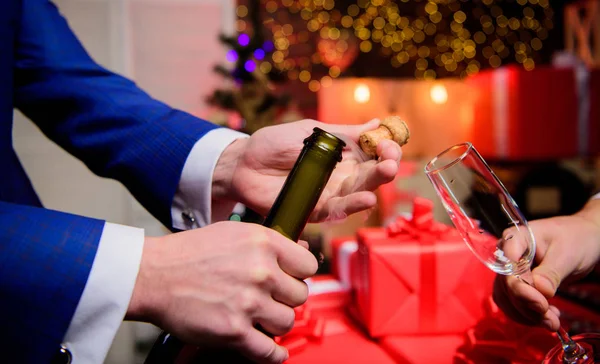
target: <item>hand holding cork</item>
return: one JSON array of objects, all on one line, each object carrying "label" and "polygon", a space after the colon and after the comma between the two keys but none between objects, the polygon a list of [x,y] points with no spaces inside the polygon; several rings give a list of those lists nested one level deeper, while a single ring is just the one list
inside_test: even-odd
[{"label": "hand holding cork", "polygon": [[406,145],[410,137],[410,133],[407,125],[399,116],[391,116],[385,118],[377,129],[366,132],[361,134],[359,140],[359,145],[364,152],[372,158],[377,158],[377,146],[380,141],[384,139],[392,140],[401,146]]}]

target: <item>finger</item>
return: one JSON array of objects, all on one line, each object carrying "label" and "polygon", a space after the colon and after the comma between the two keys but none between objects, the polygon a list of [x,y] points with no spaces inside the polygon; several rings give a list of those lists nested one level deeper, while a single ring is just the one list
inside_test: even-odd
[{"label": "finger", "polygon": [[312,221],[317,221],[336,220],[340,217],[344,217],[361,211],[367,210],[375,206],[377,202],[377,197],[373,192],[367,191],[361,191],[344,196],[331,198],[327,201],[322,209],[315,211],[315,215],[312,217]]},{"label": "finger", "polygon": [[287,349],[279,345],[271,338],[254,328],[252,328],[244,338],[240,344],[238,344],[240,351],[246,356],[252,360],[259,363],[278,364],[283,362],[288,359],[289,355]]},{"label": "finger", "polygon": [[382,185],[393,181],[397,174],[399,166],[394,160],[384,160],[369,168],[366,173],[362,176],[363,180],[362,183],[358,183],[352,188],[352,192],[364,190],[369,191],[373,191]]},{"label": "finger", "polygon": [[[532,326],[540,326],[552,331],[557,331],[560,325],[559,314],[557,307],[548,305],[542,295],[541,299],[546,303],[541,303],[537,302],[532,304],[529,300],[532,287],[524,283],[513,277],[497,276],[494,284],[493,299],[501,310],[511,319],[522,324]],[[541,294],[534,289],[537,294],[533,294],[534,297],[540,298]],[[546,305],[549,309],[541,313]]]},{"label": "finger", "polygon": [[261,310],[256,312],[254,316],[255,324],[259,324],[262,328],[272,335],[279,336],[284,335],[290,331],[293,327],[295,318],[295,314],[294,309],[284,304],[275,301],[269,298],[268,301],[261,306]]},{"label": "finger", "polygon": [[313,254],[309,250],[287,238],[273,230],[272,229],[272,234],[276,234],[273,240],[273,246],[276,254],[279,267],[286,273],[291,276],[302,280],[312,276],[318,271],[318,262]]},{"label": "finger", "polygon": [[513,303],[510,298],[506,281],[508,277],[500,275],[498,275],[494,282],[494,286],[493,293],[492,297],[494,301],[503,312],[512,320],[520,323],[526,325],[535,325],[535,323],[527,317],[522,314]]},{"label": "finger", "polygon": [[275,300],[291,307],[295,307],[304,304],[308,297],[308,287],[305,282],[281,272],[281,275],[278,277],[272,292],[272,296]]},{"label": "finger", "polygon": [[380,119],[373,119],[363,124],[351,125],[328,124],[323,128],[327,131],[333,134],[341,134],[346,136],[353,140],[353,141],[358,142],[360,135],[365,132],[376,129],[380,123]]},{"label": "finger", "polygon": [[549,305],[546,299],[538,290],[516,278],[511,276],[506,278],[506,285],[509,298],[513,306],[525,317],[529,320],[536,323],[540,322],[544,314],[548,311]]},{"label": "finger", "polygon": [[355,192],[364,191],[373,191],[382,185],[391,182],[396,178],[399,168],[399,164],[394,160],[387,159],[379,162],[372,161],[367,161],[360,164],[359,170],[345,180],[340,191],[340,194],[344,195]]},{"label": "finger", "polygon": [[391,140],[381,140],[377,146],[377,154],[381,160],[390,160],[395,161],[398,165],[402,156],[402,149],[398,144]]},{"label": "finger", "polygon": [[307,249],[309,249],[309,244],[308,242],[303,240],[299,240],[298,243],[301,246]]},{"label": "finger", "polygon": [[560,311],[556,306],[550,305],[549,307],[549,311],[550,309],[556,316],[560,318]]},{"label": "finger", "polygon": [[527,250],[529,243],[531,239],[529,232],[525,229],[521,229],[517,227],[511,227],[503,232],[503,237],[500,248],[504,251],[506,257],[516,262],[520,261],[523,255]]},{"label": "finger", "polygon": [[557,331],[560,327],[560,317],[561,315],[559,310],[556,306],[550,305],[549,310],[544,319],[542,325],[546,328],[551,331]]},{"label": "finger", "polygon": [[541,323],[541,326],[553,332],[555,332],[559,330],[560,326],[560,320],[558,315],[552,310],[548,310],[544,316]]}]

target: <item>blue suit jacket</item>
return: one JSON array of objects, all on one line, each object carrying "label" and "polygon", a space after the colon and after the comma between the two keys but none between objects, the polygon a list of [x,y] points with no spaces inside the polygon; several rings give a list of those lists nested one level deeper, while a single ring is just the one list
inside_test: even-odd
[{"label": "blue suit jacket", "polygon": [[194,143],[216,126],[154,100],[128,80],[101,67],[88,56],[54,5],[46,0],[1,0],[0,5],[0,361],[11,363],[47,363],[56,352],[71,320],[87,279],[105,222],[41,208],[41,204],[13,149],[12,140],[12,114],[15,107],[31,118],[48,137],[82,161],[97,175],[117,179],[156,217],[167,226],[171,227],[170,209],[184,163]]}]

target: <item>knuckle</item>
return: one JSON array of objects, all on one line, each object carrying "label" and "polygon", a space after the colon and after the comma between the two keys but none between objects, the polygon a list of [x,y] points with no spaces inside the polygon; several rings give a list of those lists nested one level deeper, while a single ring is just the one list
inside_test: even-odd
[{"label": "knuckle", "polygon": [[266,264],[262,264],[255,266],[252,270],[250,274],[250,278],[253,283],[259,286],[271,286],[275,279],[273,271],[266,266]]},{"label": "knuckle", "polygon": [[552,288],[554,289],[560,285],[562,278],[560,274],[554,269],[548,269],[545,273],[546,279],[547,279],[551,282],[553,286]]},{"label": "knuckle", "polygon": [[303,281],[301,281],[301,289],[300,287],[301,292],[300,292],[297,306],[299,306],[303,304],[308,300],[309,294],[309,289],[307,284]]},{"label": "knuckle", "polygon": [[300,306],[307,302],[309,295],[308,285],[304,282],[300,280],[300,284],[296,283],[295,282],[293,286],[288,284],[288,286],[284,288],[279,292],[280,294],[278,300],[293,308]]},{"label": "knuckle", "polygon": [[250,245],[254,247],[254,249],[261,250],[271,250],[271,242],[268,233],[263,229],[255,229],[250,232],[248,237]]},{"label": "knuckle", "polygon": [[252,289],[247,289],[242,291],[239,298],[239,303],[241,310],[244,314],[253,314],[259,310],[261,306],[259,295]]},{"label": "knuckle", "polygon": [[288,304],[292,307],[300,306],[305,303],[308,299],[309,292],[307,284],[303,281],[299,281],[300,284],[295,285],[293,288],[288,291],[289,293],[287,299]]},{"label": "knuckle", "polygon": [[285,334],[289,332],[293,329],[295,322],[295,312],[292,308],[288,308],[286,311],[286,315],[282,315],[281,321],[281,327],[283,331],[282,335],[283,334]]},{"label": "knuckle", "polygon": [[300,271],[304,277],[297,277],[300,278],[307,278],[312,276],[319,270],[319,265],[317,259],[313,254],[306,250],[306,256],[302,260],[298,260]]},{"label": "knuckle", "polygon": [[232,340],[239,341],[243,340],[247,333],[247,320],[241,315],[232,313],[227,315],[224,320],[226,324],[225,334],[224,336],[228,337]]}]

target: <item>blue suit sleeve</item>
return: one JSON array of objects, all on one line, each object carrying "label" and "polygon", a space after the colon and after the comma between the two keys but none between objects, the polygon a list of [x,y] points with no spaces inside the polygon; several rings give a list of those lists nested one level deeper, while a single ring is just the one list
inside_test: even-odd
[{"label": "blue suit sleeve", "polygon": [[[49,138],[82,161],[96,174],[121,181],[141,203],[166,226],[171,228],[171,205],[186,158],[196,141],[217,126],[170,107],[150,97],[132,82],[101,67],[90,58],[71,31],[56,7],[49,0],[21,0],[22,13],[15,42],[14,85],[14,105],[38,125]],[[102,221],[14,203],[0,202],[0,305],[3,313],[0,317],[0,346],[3,350],[2,358],[8,362],[48,363],[64,337],[81,296],[95,257],[104,226]]]},{"label": "blue suit sleeve", "polygon": [[74,313],[86,283],[97,249],[104,225],[103,221],[73,215],[40,208],[0,202],[0,274],[1,279],[0,302],[2,313],[0,317],[0,345],[2,349],[2,361],[8,363],[48,363],[57,351]]},{"label": "blue suit sleeve", "polygon": [[118,180],[156,217],[168,227],[172,229],[171,206],[186,158],[196,141],[217,126],[170,107],[152,98],[130,81],[101,67],[90,58],[72,32],[54,4],[46,0],[23,0],[23,13],[17,48],[15,83],[15,105],[26,115],[33,120],[47,136],[82,161],[97,175]]}]

